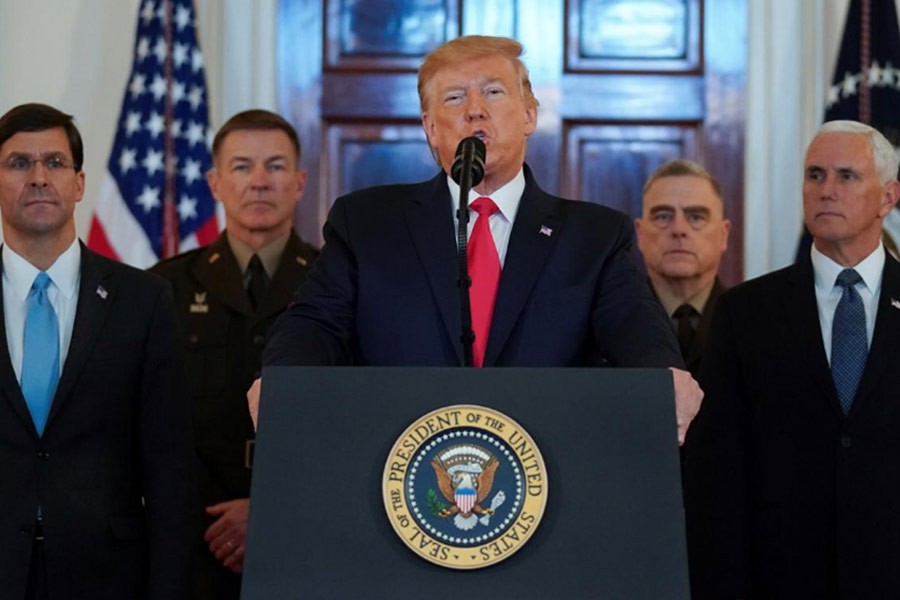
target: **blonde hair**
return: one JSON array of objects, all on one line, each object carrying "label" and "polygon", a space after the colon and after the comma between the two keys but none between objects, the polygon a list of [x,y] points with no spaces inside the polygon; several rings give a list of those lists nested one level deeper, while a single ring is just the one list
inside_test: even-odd
[{"label": "blonde hair", "polygon": [[440,46],[427,55],[418,72],[418,93],[423,114],[427,109],[427,102],[434,75],[441,69],[450,65],[482,57],[501,55],[512,62],[519,81],[520,92],[528,108],[537,108],[539,103],[533,93],[528,70],[519,57],[523,54],[525,48],[517,41],[512,38],[473,35],[456,38]]}]

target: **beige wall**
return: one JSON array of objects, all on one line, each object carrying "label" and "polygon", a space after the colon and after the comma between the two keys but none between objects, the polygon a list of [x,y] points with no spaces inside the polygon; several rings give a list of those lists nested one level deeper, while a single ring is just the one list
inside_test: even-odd
[{"label": "beige wall", "polygon": [[94,198],[110,149],[130,64],[138,0],[30,0],[26,2],[0,2],[0,113],[23,102],[45,102],[74,115],[85,140],[85,162],[87,178],[87,196],[76,212],[79,235],[86,236]]},{"label": "beige wall", "polygon": [[[101,180],[109,154],[130,68],[140,0],[30,0],[18,2],[2,0],[0,4],[0,114],[18,104],[26,102],[46,102],[74,115],[85,142],[86,196],[76,212],[77,229],[81,237],[86,237]],[[200,42],[206,64],[212,126],[217,127],[226,115],[254,106],[275,109],[275,14],[278,0],[195,0],[198,17]]]}]

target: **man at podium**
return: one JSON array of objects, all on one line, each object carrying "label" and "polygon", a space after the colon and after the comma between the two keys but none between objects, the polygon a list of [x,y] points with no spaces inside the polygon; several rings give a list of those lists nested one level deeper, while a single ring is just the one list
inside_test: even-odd
[{"label": "man at podium", "polygon": [[565,200],[542,191],[524,161],[527,140],[537,127],[538,100],[533,95],[519,42],[500,37],[468,36],[449,41],[428,55],[419,71],[418,86],[423,128],[442,171],[431,180],[415,184],[381,186],[351,193],[336,200],[325,225],[323,251],[307,282],[296,291],[293,304],[272,328],[264,356],[264,365],[373,365],[450,366],[464,364],[455,228],[460,188],[449,175],[459,141],[474,135],[485,144],[484,178],[468,195],[470,211],[468,253],[474,366],[540,367],[595,366],[673,368],[680,442],[700,405],[702,392],[686,371],[669,320],[629,256],[634,239],[632,224],[624,214],[595,204]]}]

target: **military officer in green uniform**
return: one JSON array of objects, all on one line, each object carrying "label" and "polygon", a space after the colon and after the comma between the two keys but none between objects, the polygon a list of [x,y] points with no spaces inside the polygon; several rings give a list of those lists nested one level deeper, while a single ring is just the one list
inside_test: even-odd
[{"label": "military officer in green uniform", "polygon": [[180,337],[190,376],[200,496],[207,512],[195,558],[194,599],[238,599],[248,517],[254,431],[247,407],[246,392],[260,372],[261,356],[268,328],[288,304],[297,286],[303,281],[318,252],[292,232],[293,212],[303,193],[307,173],[299,168],[300,144],[294,128],[280,116],[264,110],[249,110],[232,116],[217,133],[213,143],[214,168],[206,176],[213,195],[224,206],[226,229],[213,244],[164,261],[150,269],[172,282],[179,319]]}]

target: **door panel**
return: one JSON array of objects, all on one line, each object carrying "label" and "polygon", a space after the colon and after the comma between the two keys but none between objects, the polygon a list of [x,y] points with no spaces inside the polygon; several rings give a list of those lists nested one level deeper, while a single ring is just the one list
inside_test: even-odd
[{"label": "door panel", "polygon": [[698,133],[697,127],[673,125],[638,125],[632,126],[608,123],[600,125],[569,124],[565,127],[567,180],[564,189],[572,191],[575,197],[587,198],[634,216],[641,213],[642,197],[641,193],[646,175],[668,160],[686,156],[696,156],[696,141]]},{"label": "door panel", "polygon": [[732,239],[721,270],[726,283],[734,284],[742,278],[744,87],[746,63],[746,0],[432,0],[281,0],[279,27],[279,69],[281,110],[297,127],[304,145],[303,165],[311,171],[305,198],[297,212],[298,230],[305,239],[321,244],[320,230],[331,202],[339,195],[368,185],[426,179],[438,171],[421,131],[415,72],[425,53],[459,34],[507,35],[520,40],[526,48],[525,58],[540,105],[538,129],[529,141],[527,160],[544,189],[568,197],[605,204],[638,217],[644,179],[663,161],[683,156],[701,162],[720,180],[726,199],[726,214],[732,221]]},{"label": "door panel", "polygon": [[328,127],[327,157],[323,158],[327,189],[339,190],[343,193],[374,185],[393,183],[412,183],[432,177],[437,169],[435,161],[431,157],[420,126],[416,124],[377,125],[338,124]]}]

